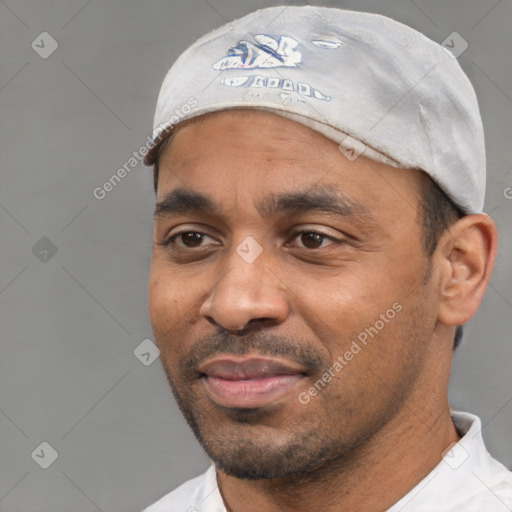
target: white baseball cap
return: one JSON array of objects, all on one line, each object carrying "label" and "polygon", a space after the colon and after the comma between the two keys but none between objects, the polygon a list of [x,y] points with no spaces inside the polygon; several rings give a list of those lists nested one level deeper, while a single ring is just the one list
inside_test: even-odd
[{"label": "white baseball cap", "polygon": [[181,121],[211,112],[232,109],[257,109],[272,112],[310,127],[340,144],[340,148],[401,168],[421,169],[429,175],[461,209],[468,213],[482,213],[485,193],[486,168],[483,126],[474,89],[454,56],[441,46],[414,29],[381,15],[335,8],[306,6],[282,6],[261,9],[212,31],[195,42],[178,58],[165,77],[157,103],[152,140],[153,146],[145,158],[146,166],[155,163],[159,145]]}]

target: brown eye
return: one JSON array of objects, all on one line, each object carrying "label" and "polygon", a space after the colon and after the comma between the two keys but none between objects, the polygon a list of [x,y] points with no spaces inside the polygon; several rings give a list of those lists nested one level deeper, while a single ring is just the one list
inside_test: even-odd
[{"label": "brown eye", "polygon": [[213,238],[208,235],[204,233],[190,230],[186,231],[183,231],[176,233],[159,244],[163,246],[168,247],[175,246],[176,248],[187,249],[191,249],[201,247],[205,246],[204,245],[205,238],[209,238],[213,240]]},{"label": "brown eye", "polygon": [[304,246],[308,248],[313,249],[321,247],[323,240],[324,236],[317,234],[319,233],[303,233],[301,236],[301,241],[304,245]]},{"label": "brown eye", "polygon": [[[303,231],[296,234],[295,238],[299,238],[303,247],[309,249],[318,249],[334,243],[336,241],[331,237],[323,233],[312,231]],[[326,240],[330,242],[329,244],[323,245]]]},{"label": "brown eye", "polygon": [[185,247],[196,247],[200,246],[203,240],[205,235],[202,233],[191,231],[183,232],[176,235],[176,238],[180,239]]}]

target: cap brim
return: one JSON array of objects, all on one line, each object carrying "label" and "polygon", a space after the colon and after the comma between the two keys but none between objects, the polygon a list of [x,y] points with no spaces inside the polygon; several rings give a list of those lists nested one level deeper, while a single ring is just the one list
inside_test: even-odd
[{"label": "cap brim", "polygon": [[151,166],[155,164],[158,158],[161,147],[164,142],[172,135],[174,127],[169,127],[163,131],[156,137],[153,140],[151,147],[146,154],[143,160],[144,165]]}]

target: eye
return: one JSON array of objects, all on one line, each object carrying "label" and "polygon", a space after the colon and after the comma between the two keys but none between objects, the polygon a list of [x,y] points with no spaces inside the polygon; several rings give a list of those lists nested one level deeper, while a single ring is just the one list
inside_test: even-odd
[{"label": "eye", "polygon": [[[325,247],[334,243],[342,243],[333,237],[317,231],[301,231],[294,234],[293,240],[298,239],[301,241],[302,247],[299,248],[314,249],[319,249]],[[331,242],[324,245],[325,240]]]},{"label": "eye", "polygon": [[183,248],[190,249],[204,246],[203,241],[208,238],[212,240],[214,239],[206,234],[201,232],[190,230],[186,230],[174,234],[163,241],[160,245],[167,246],[173,244],[179,248]]}]

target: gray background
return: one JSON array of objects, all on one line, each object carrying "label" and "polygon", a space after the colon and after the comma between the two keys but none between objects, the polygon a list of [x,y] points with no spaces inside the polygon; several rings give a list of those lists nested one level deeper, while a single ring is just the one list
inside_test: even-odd
[{"label": "gray background", "polygon": [[[102,185],[139,148],[149,134],[159,86],[170,65],[187,46],[207,31],[255,9],[283,3],[257,0],[146,0],[4,0],[0,2],[0,119],[1,167],[0,212],[1,246],[0,298],[2,339],[0,365],[0,508],[1,512],[138,511],[208,465],[175,405],[158,360],[146,367],[133,354],[137,346],[152,335],[147,315],[146,283],[150,256],[152,195],[150,171],[139,164],[103,201],[93,198],[92,190]],[[385,14],[414,27],[440,43],[455,30],[470,44],[459,59],[477,90],[486,130],[489,178],[485,210],[497,221],[501,237],[495,272],[481,309],[467,327],[463,346],[456,352],[450,394],[452,406],[480,414],[488,450],[512,468],[512,392],[510,331],[512,327],[512,215],[511,132],[512,106],[512,2],[508,0],[361,0],[317,3]],[[35,449],[40,462],[51,455],[36,449],[45,440],[58,452],[58,459],[47,469],[42,469],[30,455]],[[42,44],[40,34],[46,31],[58,42],[58,49],[45,60],[30,46],[33,41],[49,50],[49,39]]]}]

